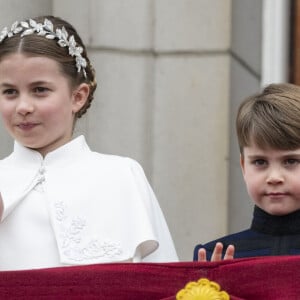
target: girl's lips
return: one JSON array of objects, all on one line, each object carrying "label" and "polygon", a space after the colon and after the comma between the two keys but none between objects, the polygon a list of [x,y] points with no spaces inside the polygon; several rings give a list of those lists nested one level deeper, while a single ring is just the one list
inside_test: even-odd
[{"label": "girl's lips", "polygon": [[29,130],[33,128],[39,124],[36,123],[22,123],[18,124],[18,127],[23,130]]}]

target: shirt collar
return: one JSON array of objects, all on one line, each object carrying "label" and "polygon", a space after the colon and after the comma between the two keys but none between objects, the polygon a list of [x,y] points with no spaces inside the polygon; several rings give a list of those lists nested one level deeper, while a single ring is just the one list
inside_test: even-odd
[{"label": "shirt collar", "polygon": [[83,154],[84,151],[90,151],[90,150],[83,135],[81,135],[69,142],[58,148],[50,152],[43,158],[41,154],[38,151],[25,147],[16,141],[15,140],[14,146],[14,150],[12,156],[18,166],[23,165],[21,166],[27,165],[44,163],[44,165],[54,164],[65,164],[71,161],[76,160],[79,156]]},{"label": "shirt collar", "polygon": [[300,210],[298,210],[289,214],[281,216],[271,215],[259,208],[259,207],[255,206],[254,210],[252,223],[251,225],[251,229],[262,233],[274,235],[281,235],[300,234]]}]

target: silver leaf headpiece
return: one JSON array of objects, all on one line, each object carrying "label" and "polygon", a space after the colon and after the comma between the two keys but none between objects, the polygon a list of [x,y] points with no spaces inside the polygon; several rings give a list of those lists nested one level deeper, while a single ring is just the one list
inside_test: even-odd
[{"label": "silver leaf headpiece", "polygon": [[87,65],[86,59],[82,57],[83,47],[78,46],[73,35],[69,36],[68,32],[66,31],[65,27],[57,28],[54,32],[54,27],[51,21],[47,19],[44,20],[44,24],[38,23],[34,20],[30,18],[29,22],[23,21],[21,22],[17,21],[13,23],[9,30],[6,26],[0,33],[0,44],[5,39],[13,36],[17,34],[21,33],[21,37],[32,34],[36,33],[38,35],[43,36],[48,39],[57,39],[57,42],[60,47],[68,47],[68,51],[70,56],[75,57],[76,65],[78,72],[82,71],[86,79],[86,73],[85,69]]}]

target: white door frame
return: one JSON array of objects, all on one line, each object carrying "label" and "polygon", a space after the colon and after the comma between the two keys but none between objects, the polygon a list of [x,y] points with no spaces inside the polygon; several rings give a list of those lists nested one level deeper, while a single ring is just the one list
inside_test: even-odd
[{"label": "white door frame", "polygon": [[289,48],[290,26],[290,0],[263,0],[262,29],[262,59],[261,82],[261,86],[264,86],[270,83],[288,82],[289,64]]}]

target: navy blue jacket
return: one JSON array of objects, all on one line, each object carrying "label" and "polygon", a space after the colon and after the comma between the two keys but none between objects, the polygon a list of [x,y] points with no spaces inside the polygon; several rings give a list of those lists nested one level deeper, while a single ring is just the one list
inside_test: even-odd
[{"label": "navy blue jacket", "polygon": [[217,242],[222,242],[224,246],[223,256],[228,245],[233,244],[235,247],[235,253],[234,258],[240,258],[260,256],[283,255],[293,255],[300,254],[300,210],[294,212],[290,214],[282,216],[276,216],[270,215],[256,206],[255,205],[252,223],[250,229],[245,230],[234,234],[228,235],[205,244],[200,244],[195,247],[193,260],[198,261],[198,250],[201,248],[205,248],[207,252],[207,259],[210,260],[212,253]]}]

